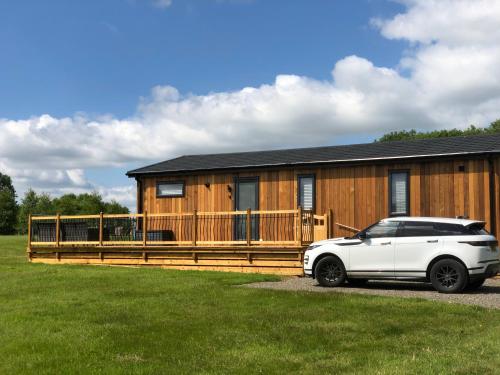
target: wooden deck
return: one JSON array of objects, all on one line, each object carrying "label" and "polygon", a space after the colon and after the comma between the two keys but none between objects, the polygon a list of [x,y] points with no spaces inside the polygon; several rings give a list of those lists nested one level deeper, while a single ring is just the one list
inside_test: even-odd
[{"label": "wooden deck", "polygon": [[178,214],[138,214],[61,216],[32,216],[29,221],[28,258],[32,262],[55,264],[78,264],[140,266],[154,266],[166,268],[202,270],[212,270],[290,275],[302,275],[303,250],[310,242],[328,237],[330,224],[328,215],[320,216],[300,209],[294,210],[270,211],[193,212]]}]

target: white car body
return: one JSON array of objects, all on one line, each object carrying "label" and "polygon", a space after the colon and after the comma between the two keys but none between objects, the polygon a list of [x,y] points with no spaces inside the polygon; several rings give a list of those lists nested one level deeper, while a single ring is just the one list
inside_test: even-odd
[{"label": "white car body", "polygon": [[[440,259],[451,258],[462,262],[468,271],[469,279],[493,277],[499,270],[500,264],[499,251],[495,237],[489,234],[445,235],[420,236],[412,237],[400,237],[396,235],[392,237],[368,238],[335,238],[317,242],[310,245],[304,256],[304,274],[314,277],[314,267],[323,256],[333,255],[339,258],[343,262],[348,278],[416,280],[429,280],[429,270],[433,263]],[[485,225],[480,221],[472,220],[428,217],[394,217],[382,220],[378,223],[392,223],[400,228],[406,223],[410,224],[415,222],[432,223],[457,224],[466,227],[473,225]],[[476,246],[480,241],[485,241],[485,245]],[[475,246],[467,243],[475,240]]]}]

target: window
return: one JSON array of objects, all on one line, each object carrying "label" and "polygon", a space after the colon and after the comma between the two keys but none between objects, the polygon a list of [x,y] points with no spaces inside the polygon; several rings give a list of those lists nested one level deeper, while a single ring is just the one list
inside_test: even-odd
[{"label": "window", "polygon": [[484,228],[485,224],[486,223],[479,222],[467,226],[466,228],[467,230],[467,234],[476,235],[487,235],[489,234],[487,230]]},{"label": "window", "polygon": [[315,190],[315,179],[314,175],[305,175],[301,176],[298,176],[298,187],[299,191],[298,198],[298,205],[302,207],[305,210],[314,210],[315,196],[314,198]]},{"label": "window", "polygon": [[173,181],[171,182],[158,182],[156,189],[156,197],[184,197],[184,181]]},{"label": "window", "polygon": [[466,227],[462,225],[458,224],[447,223],[433,222],[420,222],[404,221],[400,230],[398,236],[405,237],[437,236],[447,236],[466,235],[470,234],[470,230]]},{"label": "window", "polygon": [[394,171],[390,172],[389,179],[389,190],[390,216],[409,215],[409,175],[408,171]]},{"label": "window", "polygon": [[366,238],[375,238],[392,237],[396,237],[396,233],[399,225],[399,221],[387,221],[385,222],[380,222],[373,225],[365,230]]},{"label": "window", "polygon": [[417,222],[405,221],[402,223],[402,227],[398,235],[400,237],[413,237],[430,236],[434,236],[439,235],[435,228],[435,223],[429,222]]},{"label": "window", "polygon": [[443,236],[466,235],[470,234],[469,229],[464,226],[459,224],[445,223],[434,223],[434,228],[436,232],[436,235]]}]

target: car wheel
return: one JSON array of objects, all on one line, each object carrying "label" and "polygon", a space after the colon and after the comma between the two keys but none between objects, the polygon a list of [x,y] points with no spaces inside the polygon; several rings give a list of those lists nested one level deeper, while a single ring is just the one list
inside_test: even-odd
[{"label": "car wheel", "polygon": [[352,279],[348,279],[348,283],[352,285],[353,286],[364,286],[369,281],[366,279],[362,279],[354,278]]},{"label": "car wheel", "polygon": [[466,289],[471,290],[475,290],[481,287],[484,283],[486,279],[484,278],[478,278],[480,279],[475,279],[471,281],[469,281],[468,286],[467,284]]},{"label": "car wheel", "polygon": [[455,260],[451,259],[444,259],[435,263],[432,268],[430,274],[430,279],[433,286],[439,293],[457,293],[463,290],[468,281],[468,276],[466,268],[462,264]]},{"label": "car wheel", "polygon": [[345,282],[346,278],[346,272],[343,264],[339,258],[332,256],[328,256],[321,259],[316,266],[315,271],[316,279],[320,285],[327,287],[335,287],[340,285]]}]

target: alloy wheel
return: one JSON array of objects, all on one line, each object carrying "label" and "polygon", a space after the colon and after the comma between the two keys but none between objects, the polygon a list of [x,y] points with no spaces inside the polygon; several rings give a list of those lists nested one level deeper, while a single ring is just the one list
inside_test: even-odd
[{"label": "alloy wheel", "polygon": [[442,265],[438,270],[436,274],[437,279],[441,285],[447,288],[452,288],[457,282],[459,278],[459,275],[456,269],[447,265]]},{"label": "alloy wheel", "polygon": [[326,281],[330,282],[334,282],[341,278],[343,274],[341,267],[339,265],[332,263],[328,263],[323,266],[320,271],[320,276],[323,277]]}]

